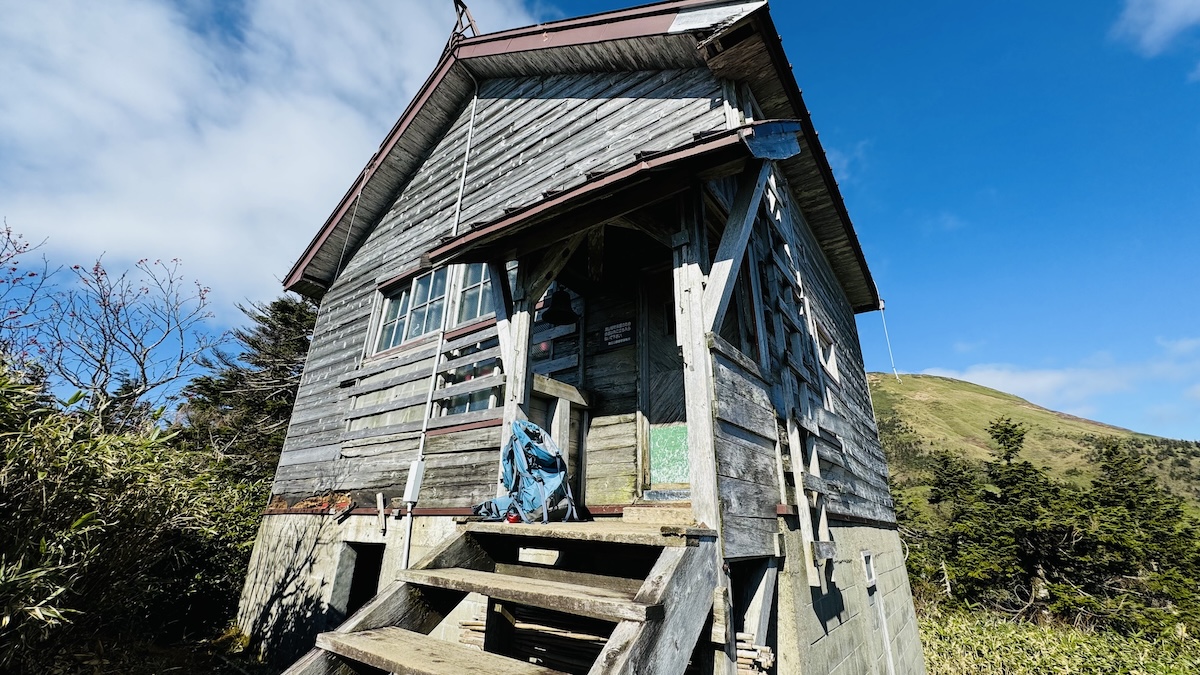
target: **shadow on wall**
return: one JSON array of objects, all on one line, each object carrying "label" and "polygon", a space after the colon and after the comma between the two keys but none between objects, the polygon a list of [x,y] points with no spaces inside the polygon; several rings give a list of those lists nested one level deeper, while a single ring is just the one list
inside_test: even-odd
[{"label": "shadow on wall", "polygon": [[345,613],[330,606],[326,599],[333,570],[322,569],[329,557],[319,550],[328,545],[332,519],[326,516],[266,516],[263,522],[244,592],[242,614],[239,618],[240,627],[250,638],[249,650],[260,655],[269,664],[282,667],[289,665],[312,648],[317,634],[334,628],[345,619]]},{"label": "shadow on wall", "polygon": [[819,567],[822,577],[822,586],[810,588],[812,599],[812,607],[826,635],[835,628],[847,622],[849,618],[843,594],[833,579],[834,567],[833,561],[828,561]]}]

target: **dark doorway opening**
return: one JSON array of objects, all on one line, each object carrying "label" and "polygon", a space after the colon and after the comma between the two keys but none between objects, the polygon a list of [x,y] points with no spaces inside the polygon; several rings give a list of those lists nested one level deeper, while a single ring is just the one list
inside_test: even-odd
[{"label": "dark doorway opening", "polygon": [[349,593],[346,609],[346,615],[350,616],[372,599],[377,593],[382,568],[384,548],[384,544],[360,543],[347,543],[354,555],[354,560]]}]

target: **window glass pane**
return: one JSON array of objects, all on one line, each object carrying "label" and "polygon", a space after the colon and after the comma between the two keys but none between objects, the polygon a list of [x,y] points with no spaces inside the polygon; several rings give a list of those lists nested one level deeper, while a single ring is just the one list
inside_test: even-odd
[{"label": "window glass pane", "polygon": [[422,306],[413,310],[410,315],[407,333],[405,339],[412,338],[423,334],[426,332],[424,328],[426,313],[426,307]]},{"label": "window glass pane", "polygon": [[390,298],[386,300],[386,304],[383,322],[390,322],[395,320],[400,308],[400,302],[398,302],[398,298]]},{"label": "window glass pane", "polygon": [[421,334],[432,332],[441,328],[442,312],[444,305],[444,297],[428,305],[424,327]]},{"label": "window glass pane", "polygon": [[476,317],[479,315],[478,308],[480,290],[478,286],[465,288],[460,303],[459,312],[457,322],[461,323]]},{"label": "window glass pane", "polygon": [[492,290],[490,284],[490,280],[485,278],[481,290],[479,309],[479,315],[491,312],[493,307]]},{"label": "window glass pane", "polygon": [[470,394],[470,399],[467,407],[469,411],[484,410],[489,408],[491,398],[492,390],[484,390]]},{"label": "window glass pane", "polygon": [[446,288],[446,269],[444,268],[432,272],[432,291],[430,294],[430,299],[435,299],[444,296]]},{"label": "window glass pane", "polygon": [[415,280],[413,294],[413,306],[419,306],[424,304],[428,301],[430,286],[430,275],[424,275]]},{"label": "window glass pane", "polygon": [[389,348],[392,346],[392,342],[396,329],[396,323],[389,323],[383,325],[376,351],[381,351]]},{"label": "window glass pane", "polygon": [[484,264],[480,263],[468,265],[465,274],[465,285],[469,286],[479,284],[483,279]]},{"label": "window glass pane", "polygon": [[475,263],[463,268],[462,282],[456,322],[460,324],[491,312],[492,304],[490,293],[490,279],[485,265],[481,263]]}]

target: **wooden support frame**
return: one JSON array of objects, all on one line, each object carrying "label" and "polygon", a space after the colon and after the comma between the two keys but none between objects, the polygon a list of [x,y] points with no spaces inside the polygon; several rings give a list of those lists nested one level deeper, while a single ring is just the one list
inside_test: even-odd
[{"label": "wooden support frame", "polygon": [[772,162],[765,160],[755,160],[748,163],[740,178],[737,193],[708,276],[708,283],[703,293],[703,329],[707,333],[718,329],[732,298],[736,281],[764,192],[767,180],[772,170]]},{"label": "wooden support frame", "polygon": [[718,582],[719,572],[715,555],[716,543],[712,538],[704,538],[696,546],[665,548],[635,598],[637,602],[663,605],[665,612],[663,620],[650,622],[624,621],[618,623],[605,647],[590,670],[588,675],[614,675],[628,673],[643,675],[678,675],[685,671],[694,645],[700,638],[712,600],[712,590]]},{"label": "wooden support frame", "polygon": [[754,634],[756,646],[767,646],[767,637],[770,631],[770,619],[775,600],[776,589],[778,576],[778,560],[774,558],[767,558],[762,562],[758,577],[743,617],[743,624],[745,632]]},{"label": "wooden support frame", "polygon": [[[718,499],[714,420],[714,389],[712,365],[704,306],[707,251],[697,244],[703,241],[702,192],[697,186],[682,203],[681,214],[682,231],[673,237],[674,280],[677,338],[683,354],[686,416],[688,420],[689,474],[693,515],[697,522],[720,531],[721,521]],[[728,616],[730,578],[722,568],[723,552],[719,537],[711,553],[717,570],[715,589],[707,600],[714,613],[721,609]],[[721,627],[714,617],[713,633],[721,631],[720,641],[722,647],[713,670],[733,675],[736,667],[735,644],[732,627],[727,620]]]},{"label": "wooden support frame", "polygon": [[516,289],[512,289],[512,308],[503,319],[497,315],[498,330],[503,322],[507,327],[508,339],[504,362],[508,378],[506,387],[503,419],[506,430],[516,419],[528,419],[527,405],[532,391],[532,369],[529,363],[529,354],[535,305],[561,271],[580,244],[587,237],[587,232],[582,232],[561,243],[551,246],[537,261],[531,256],[525,256],[518,261]]}]

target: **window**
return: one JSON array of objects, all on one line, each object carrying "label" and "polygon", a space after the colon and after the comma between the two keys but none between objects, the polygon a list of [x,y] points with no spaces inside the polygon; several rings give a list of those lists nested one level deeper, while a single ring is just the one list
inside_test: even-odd
[{"label": "window", "polygon": [[869,551],[865,550],[861,552],[863,561],[866,583],[867,586],[875,586],[877,581],[874,563],[874,555]]},{"label": "window", "polygon": [[492,312],[492,300],[490,278],[487,267],[484,263],[476,263],[463,266],[460,285],[459,302],[456,324],[462,324]]},{"label": "window", "polygon": [[416,277],[411,283],[389,294],[386,299],[376,350],[381,351],[397,346],[406,340],[421,336],[441,328],[446,292],[446,269],[442,268]]},{"label": "window", "polygon": [[819,360],[826,371],[834,381],[839,381],[836,344],[831,336],[822,325],[817,324],[817,341],[819,350],[818,352]]}]

